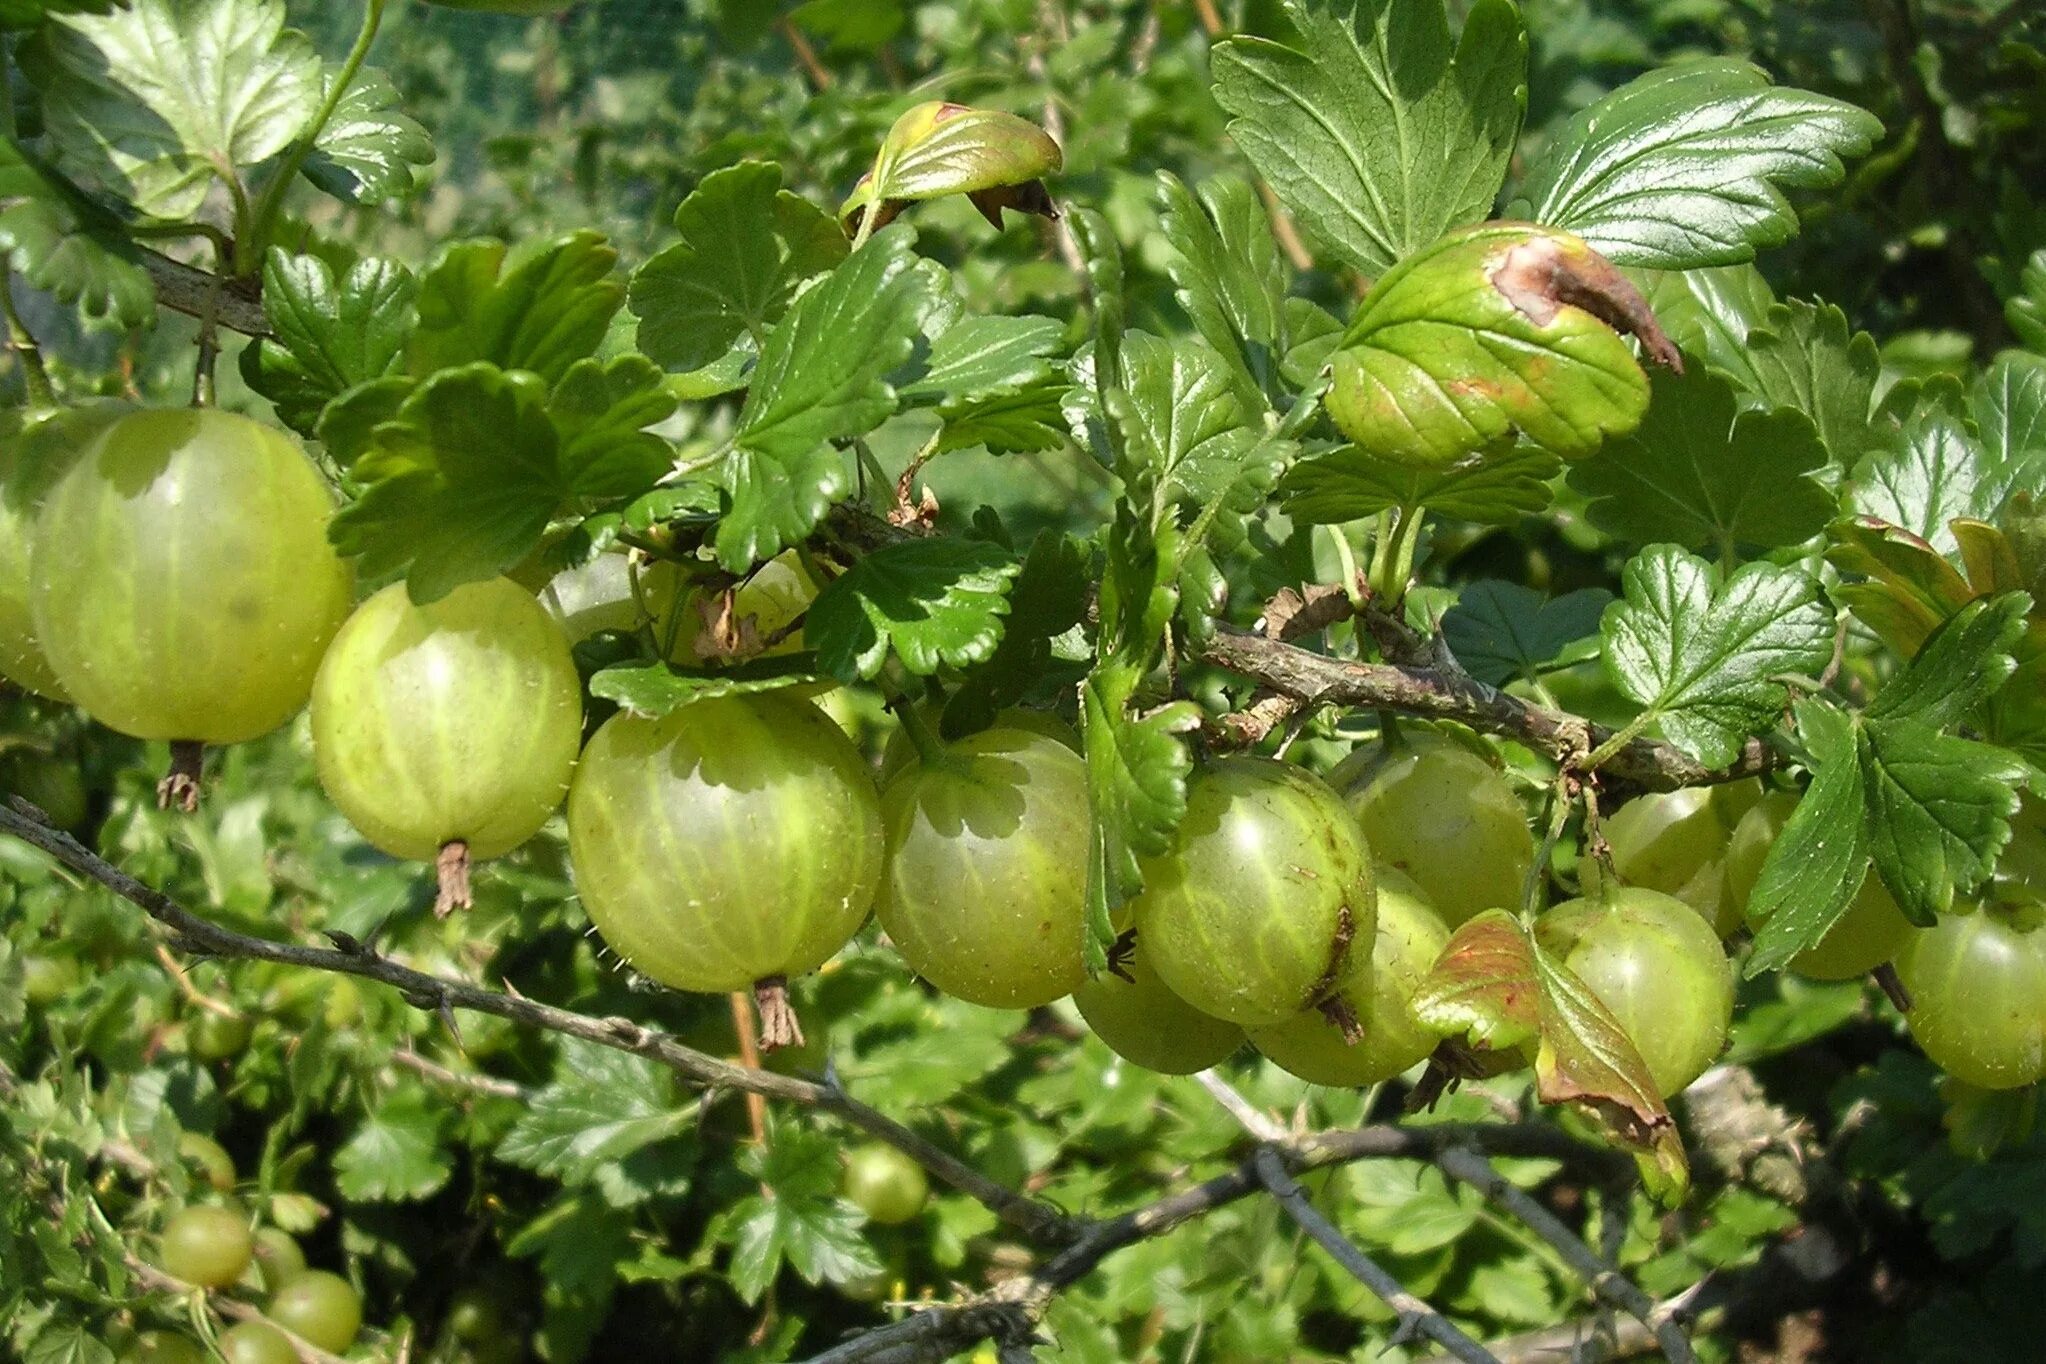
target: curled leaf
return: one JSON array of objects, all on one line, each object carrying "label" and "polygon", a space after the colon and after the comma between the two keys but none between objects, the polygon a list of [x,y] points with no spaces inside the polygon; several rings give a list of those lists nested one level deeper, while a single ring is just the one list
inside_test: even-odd
[{"label": "curled leaf", "polygon": [[935,101],[917,105],[898,118],[883,141],[874,164],[841,207],[840,217],[849,233],[858,231],[870,212],[875,230],[895,219],[909,203],[962,193],[999,230],[1004,208],[1054,219],[1059,215],[1042,178],[1063,168],[1063,156],[1059,144],[1033,122],[1005,112]]},{"label": "curled leaf", "polygon": [[1612,265],[1573,235],[1526,224],[1495,222],[1453,232],[1389,270],[1368,296],[1334,352],[1328,410],[1341,431],[1374,456],[1404,464],[1438,468],[1506,445],[1516,432],[1566,459],[1593,454],[1605,438],[1634,429],[1648,406],[1648,383],[1621,332],[1637,336],[1648,355],[1676,369],[1681,359],[1640,294]]}]

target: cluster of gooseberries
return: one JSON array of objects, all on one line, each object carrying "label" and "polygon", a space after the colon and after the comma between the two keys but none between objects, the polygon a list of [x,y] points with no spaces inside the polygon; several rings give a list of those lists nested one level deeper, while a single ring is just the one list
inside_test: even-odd
[{"label": "cluster of gooseberries", "polygon": [[[338,1274],[310,1267],[294,1237],[274,1226],[253,1227],[247,1211],[231,1200],[223,1203],[187,1203],[166,1217],[156,1241],[155,1263],[163,1272],[184,1283],[215,1290],[241,1290],[263,1297],[261,1312],[229,1326],[217,1336],[216,1346],[226,1364],[295,1364],[300,1356],[294,1339],[332,1353],[346,1352],[354,1343],[362,1325],[362,1301],[353,1286]],[[153,1329],[137,1336],[123,1355],[128,1364],[200,1364],[210,1357],[199,1343],[182,1334]],[[214,1140],[199,1134],[186,1133],[180,1138],[180,1152],[214,1190],[225,1194],[234,1187],[235,1173],[231,1158]]]},{"label": "cluster of gooseberries", "polygon": [[[1012,710],[983,731],[942,743],[912,707],[878,790],[860,750],[801,691],[727,692],[654,717],[620,711],[583,743],[582,692],[570,645],[600,630],[636,631],[677,662],[801,647],[801,617],[818,584],[793,556],[770,561],[735,593],[698,591],[686,565],[607,554],[537,585],[498,577],[421,604],[395,584],[354,606],[351,574],[326,541],[332,491],[292,439],[246,418],[205,410],[76,413],[15,442],[5,513],[29,550],[0,561],[0,667],[22,685],[72,700],[112,728],[186,749],[263,734],[307,702],[320,784],[368,841],[391,855],[438,865],[442,912],[467,903],[469,863],[504,854],[536,834],[565,799],[570,856],[583,905],[606,943],[633,969],[678,990],[756,992],[769,1045],[800,1040],[784,985],[832,958],[873,914],[909,967],[943,991],[986,1007],[1032,1008],[1070,996],[1090,1027],[1131,1062],[1178,1073],[1213,1065],[1246,1039],[1281,1066],[1319,1084],[1368,1084],[1406,1071],[1438,1045],[1411,1003],[1455,927],[1485,909],[1519,907],[1537,870],[1523,802],[1487,756],[1437,733],[1391,730],[1322,778],[1272,758],[1224,757],[1195,771],[1175,843],[1147,866],[1112,973],[1090,981],[1084,963],[1088,789],[1075,735],[1055,718]],[[1534,931],[1628,1030],[1665,1093],[1687,1085],[1722,1048],[1734,997],[1724,938],[1740,929],[1762,861],[1796,799],[1752,784],[1637,799],[1605,824],[1611,866],[1586,859],[1584,897],[1547,911]],[[2038,1076],[2046,1021],[2046,948],[2006,906],[1914,930],[1872,877],[1834,931],[1792,967],[1837,980],[1889,963],[1921,1002],[1911,1025],[1933,1058],[1973,1083],[2019,1083]],[[1993,965],[2007,989],[1959,988]],[[165,795],[195,797],[189,766]]]}]

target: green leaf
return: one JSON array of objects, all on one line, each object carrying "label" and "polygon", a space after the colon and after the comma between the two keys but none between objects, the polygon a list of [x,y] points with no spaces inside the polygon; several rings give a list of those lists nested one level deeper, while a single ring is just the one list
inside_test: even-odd
[{"label": "green leaf", "polygon": [[994,654],[970,673],[948,701],[941,720],[941,734],[951,738],[986,727],[1001,708],[1020,702],[1032,686],[1042,681],[1052,664],[1052,641],[1081,623],[1091,582],[1088,548],[1073,536],[1046,529],[1035,538],[1010,591],[1008,620]]},{"label": "green leaf", "polygon": [[418,386],[410,377],[394,375],[354,386],[332,399],[320,415],[314,432],[332,459],[344,469],[349,469],[371,446],[376,426],[395,419],[403,404]]},{"label": "green leaf", "polygon": [[963,1090],[993,1073],[1015,1056],[1015,1044],[1005,1035],[1008,1029],[976,1028],[964,1021],[939,1016],[903,1036],[860,1049],[857,1060],[846,1067],[850,1087],[862,1100],[891,1112],[924,1112],[957,1096]]},{"label": "green leaf", "polygon": [[802,653],[755,659],[720,670],[689,671],[661,663],[616,665],[597,672],[590,680],[591,695],[614,701],[637,714],[657,719],[691,703],[726,696],[766,692],[827,681],[824,675],[808,666],[814,655]]},{"label": "green leaf", "polygon": [[594,1183],[602,1170],[651,1145],[692,1131],[698,1118],[695,1106],[682,1104],[672,1071],[644,1058],[575,1039],[563,1042],[552,1082],[529,1097],[525,1109],[497,1146],[496,1155],[504,1161],[570,1185]]},{"label": "green leaf", "polygon": [[1723,562],[1734,562],[1739,547],[1771,548],[1802,543],[1825,527],[1834,515],[1835,495],[1810,475],[1828,465],[1827,451],[1808,416],[1787,408],[1739,411],[1732,383],[1694,362],[1682,373],[1658,369],[1652,379],[1652,399],[1645,419],[1632,433],[1608,441],[1596,456],[1571,468],[1569,483],[1589,500],[1588,516],[1599,529],[1636,544],[1664,541],[1714,549]]},{"label": "green leaf", "polygon": [[672,465],[673,451],[666,440],[646,430],[672,416],[678,404],[663,384],[661,371],[642,355],[626,354],[607,362],[584,358],[570,367],[547,400],[547,416],[562,440],[557,458],[571,497],[603,499],[641,494]]},{"label": "green leaf", "polygon": [[804,633],[823,670],[847,682],[876,676],[892,652],[913,675],[931,675],[941,666],[962,667],[988,659],[999,644],[1009,606],[1007,594],[1021,566],[1007,550],[990,543],[945,537],[905,541],[868,554],[825,587],[808,609]]},{"label": "green leaf", "polygon": [[1485,580],[1467,586],[1441,621],[1442,634],[1460,664],[1471,676],[1497,687],[1515,678],[1533,679],[1567,655],[1570,662],[1587,651],[1570,646],[1596,638],[1610,593],[1598,588],[1581,589],[1551,600],[1528,588],[1509,582]]},{"label": "green leaf", "polygon": [[618,1282],[620,1265],[636,1258],[632,1224],[594,1193],[579,1192],[557,1200],[509,1239],[504,1249],[511,1257],[536,1259],[544,1317],[540,1335],[551,1358],[580,1359],[608,1313]]},{"label": "green leaf", "polygon": [[1621,691],[1645,707],[1672,742],[1710,766],[1732,762],[1746,737],[1766,727],[1785,703],[1784,674],[1816,675],[1832,655],[1833,618],[1804,572],[1765,563],[1749,563],[1716,588],[1712,566],[1674,546],[1657,544],[1636,555],[1623,570],[1624,598],[1607,607],[1602,628],[1606,668]]},{"label": "green leaf", "polygon": [[1143,886],[1140,859],[1165,853],[1185,811],[1187,778],[1193,764],[1182,735],[1198,730],[1201,713],[1191,702],[1176,702],[1139,717],[1113,705],[1113,693],[1090,678],[1082,693],[1082,715],[1091,799],[1096,813],[1095,846],[1091,853],[1104,895],[1096,900],[1090,878],[1093,936],[1090,941],[1090,970],[1093,953],[1106,946],[1100,932],[1111,924],[1115,911]]},{"label": "green leaf", "polygon": [[1830,595],[1872,628],[1899,654],[1913,657],[1931,633],[1976,594],[1957,569],[1926,540],[1890,523],[1871,518],[1857,518],[1836,523],[1829,532],[1828,561],[1845,574],[1862,575],[1867,581],[1840,584],[1830,588]]},{"label": "green leaf", "polygon": [[1818,701],[1806,700],[1796,704],[1797,727],[1809,753],[1813,780],[1769,851],[1749,898],[1748,917],[1761,923],[1745,972],[1751,976],[1781,967],[1820,941],[1850,906],[1866,875],[1870,857],[1855,728],[1851,717]]},{"label": "green leaf", "polygon": [[76,1324],[61,1323],[38,1332],[23,1356],[23,1364],[114,1364],[115,1356],[105,1343]]},{"label": "green leaf", "polygon": [[508,251],[503,243],[485,238],[455,242],[441,249],[420,280],[417,327],[408,349],[411,371],[419,376],[485,360],[502,369],[531,371],[552,386],[576,361],[594,355],[623,299],[624,287],[610,279],[618,254],[597,231],[579,230]]},{"label": "green leaf", "polygon": [[751,336],[755,348],[785,311],[801,282],[834,267],[846,254],[846,240],[837,222],[802,198],[781,188],[781,167],[772,163],[747,161],[707,174],[677,210],[674,223],[683,240],[650,258],[633,276],[629,297],[631,310],[640,320],[636,342],[648,356],[669,370],[694,371],[718,359],[740,338]]},{"label": "green leaf", "polygon": [[305,35],[285,28],[284,0],[135,0],[105,17],[69,16],[45,26],[22,52],[24,68],[42,91],[45,127],[66,166],[76,168],[147,215],[186,220],[199,210],[215,180],[231,171],[246,172],[282,152],[306,128],[321,102],[321,63]]},{"label": "green leaf", "polygon": [[1275,375],[1285,331],[1286,275],[1264,206],[1248,183],[1232,175],[1203,180],[1199,203],[1181,180],[1166,170],[1157,175],[1163,228],[1173,253],[1166,264],[1178,297],[1199,334],[1230,365],[1239,401],[1247,412],[1262,412]]},{"label": "green leaf", "polygon": [[[405,396],[393,419],[375,427],[371,448],[351,471],[364,488],[356,501],[335,515],[330,535],[342,552],[361,556],[364,576],[378,578],[404,571],[414,600],[434,601],[461,584],[493,576],[512,566],[538,546],[552,518],[569,499],[643,491],[667,465],[664,445],[658,452],[620,439],[619,423],[630,418],[598,417],[592,429],[563,442],[549,416],[549,394],[536,374],[477,363],[439,373]],[[645,362],[628,356],[606,368],[577,371],[577,392],[562,401],[568,414],[589,399],[583,384],[609,393],[614,382],[629,384],[635,369],[651,371]],[[626,412],[640,412],[644,391],[628,389],[616,400]]]},{"label": "green leaf", "polygon": [[1884,130],[1878,118],[1848,103],[1801,90],[1773,87],[1762,70],[1736,60],[1708,58],[1637,77],[1579,112],[1542,147],[1508,215],[1571,230],[1619,264],[1674,270],[1751,261],[1757,249],[1787,241],[1797,230],[1796,216],[1779,188],[1819,189],[1838,184],[1845,174],[1842,158],[1864,154]]},{"label": "green leaf", "polygon": [[1909,719],[1941,730],[1958,724],[2006,683],[2017,667],[2013,653],[2026,631],[2031,599],[2023,592],[2007,592],[1969,602],[1927,640],[1908,668],[1885,684],[1866,713],[1870,720]]},{"label": "green leaf", "polygon": [[946,402],[938,409],[944,424],[937,452],[981,446],[994,455],[1048,451],[1062,447],[1068,438],[1063,411],[1069,388],[1063,381],[1052,380],[1009,392]]},{"label": "green leaf", "polygon": [[2020,291],[2005,303],[2006,316],[2012,329],[2023,345],[2036,352],[2046,353],[2046,247],[2033,252],[2020,276]]},{"label": "green leaf", "polygon": [[[375,203],[411,195],[415,187],[414,167],[429,165],[436,159],[432,141],[423,127],[400,111],[401,97],[382,72],[362,67],[318,137],[302,168],[303,174],[323,191],[350,203]],[[322,82],[322,98],[331,86],[331,77]]]},{"label": "green leaf", "polygon": [[1649,386],[1628,345],[1607,323],[1580,305],[1598,296],[1607,315],[1645,306],[1630,284],[1573,238],[1517,224],[1487,224],[1453,233],[1402,260],[1376,284],[1347,328],[1332,361],[1335,379],[1325,407],[1343,433],[1381,458],[1436,468],[1501,445],[1516,432],[1566,458],[1591,455],[1605,438],[1634,428],[1648,405]]},{"label": "green leaf", "polygon": [[108,319],[125,328],[145,327],[156,318],[156,292],[140,253],[115,220],[65,186],[47,167],[8,138],[0,137],[0,251],[9,267],[34,286],[79,309],[88,320]]},{"label": "green leaf", "polygon": [[863,436],[895,412],[899,395],[884,379],[910,355],[927,302],[928,275],[914,268],[913,233],[901,226],[882,231],[797,301],[766,338],[730,450],[713,473],[731,503],[717,530],[718,561],[729,571],[739,572],[807,536],[831,504],[851,490],[845,462],[833,443]]},{"label": "green leaf", "polygon": [[934,338],[922,375],[898,389],[906,401],[936,401],[946,404],[1012,394],[1040,384],[1052,373],[1047,358],[1056,352],[1065,330],[1063,323],[1046,317],[993,315],[959,317]]},{"label": "green leaf", "polygon": [[2046,356],[2013,351],[2003,353],[1976,382],[1970,394],[1970,405],[1985,463],[1986,499],[2001,505],[2016,490],[2046,496]]},{"label": "green leaf", "polygon": [[1685,353],[1705,356],[1706,362],[1751,393],[1761,393],[1763,385],[1748,349],[1747,337],[1766,326],[1777,300],[1767,281],[1752,263],[1692,270],[1634,272],[1655,315],[1674,343]]},{"label": "green leaf", "polygon": [[54,15],[82,13],[105,14],[115,7],[117,0],[0,0],[0,29],[28,29],[38,26]]},{"label": "green leaf", "polygon": [[1950,522],[1959,517],[1981,517],[1993,513],[1999,497],[1987,479],[1981,454],[1969,431],[1965,398],[1959,383],[1943,377],[1926,385],[1905,417],[1900,435],[1861,463],[1851,475],[1845,498],[1851,511],[1902,527],[1932,544],[1940,553],[1952,556],[1959,550]]},{"label": "green leaf", "polygon": [[275,337],[254,342],[243,350],[240,364],[247,383],[275,405],[280,419],[303,434],[313,434],[327,405],[347,390],[393,373],[400,365],[413,322],[417,284],[410,272],[395,262],[370,256],[357,263],[338,284],[326,262],[312,255],[291,255],[273,248],[264,267],[264,310]]},{"label": "green leaf", "polygon": [[765,1144],[747,1148],[740,1156],[740,1166],[770,1191],[740,1200],[728,1213],[720,1236],[734,1246],[728,1274],[734,1289],[749,1303],[758,1301],[787,1261],[808,1283],[840,1283],[881,1272],[881,1263],[860,1233],[861,1214],[836,1196],[839,1166],[837,1143],[821,1134],[781,1122],[773,1127]]},{"label": "green leaf", "polygon": [[352,1136],[333,1155],[336,1188],[347,1200],[360,1202],[414,1202],[428,1198],[444,1186],[453,1170],[453,1159],[442,1143],[447,1109],[416,1085],[406,1085],[387,1095],[373,1107]]},{"label": "green leaf", "polygon": [[1440,468],[1424,468],[1375,458],[1361,446],[1349,445],[1298,460],[1280,480],[1279,489],[1290,517],[1316,524],[1341,524],[1391,508],[1424,508],[1445,517],[1491,525],[1507,525],[1547,509],[1554,496],[1551,484],[1563,462],[1537,447],[1520,443],[1507,451]]},{"label": "green leaf", "polygon": [[1240,541],[1242,521],[1221,515],[1223,511],[1246,515],[1256,509],[1271,490],[1288,445],[1266,439],[1239,403],[1222,356],[1200,338],[1185,335],[1169,340],[1132,330],[1123,341],[1123,386],[1111,396],[1111,413],[1123,436],[1124,478],[1133,496],[1148,499],[1155,519],[1176,508],[1187,510],[1203,526],[1202,535],[1220,530]]},{"label": "green leaf", "polygon": [[1956,894],[1969,892],[1989,875],[2009,835],[2009,820],[2019,807],[2015,785],[2027,779],[2028,765],[2005,750],[1969,740],[1942,735],[1928,725],[1912,719],[1870,719],[1860,734],[1861,768],[1875,867],[1901,909],[1921,925],[1952,910]]},{"label": "green leaf", "polygon": [[1211,58],[1215,98],[1232,117],[1229,134],[1294,215],[1346,263],[1367,276],[1380,276],[1445,231],[1488,217],[1506,172],[1525,106],[1526,37],[1517,8],[1503,0],[1479,0],[1458,39],[1453,39],[1441,0],[1339,0],[1331,5],[1285,0],[1284,13],[1298,37],[1289,44],[1240,35],[1216,46]]},{"label": "green leaf", "polygon": [[1810,418],[1834,463],[1850,469],[1883,441],[1870,413],[1881,364],[1875,341],[1865,332],[1853,332],[1840,308],[1794,300],[1771,308],[1764,322],[1749,331],[1746,338],[1747,360],[1752,372],[1750,391],[1767,407],[1792,408]]}]

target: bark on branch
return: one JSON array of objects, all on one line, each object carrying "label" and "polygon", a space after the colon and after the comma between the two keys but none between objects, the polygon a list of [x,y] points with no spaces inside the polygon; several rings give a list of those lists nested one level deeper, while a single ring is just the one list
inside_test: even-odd
[{"label": "bark on branch", "polygon": [[194,317],[206,318],[210,306],[214,323],[253,338],[272,335],[261,304],[259,285],[227,280],[202,269],[188,265],[144,247],[137,247],[143,263],[154,284],[159,304]]},{"label": "bark on branch", "polygon": [[[1480,731],[1513,739],[1560,761],[1587,753],[1612,736],[1613,731],[1580,718],[1532,705],[1464,674],[1446,669],[1346,661],[1230,627],[1220,627],[1201,655],[1204,660],[1310,706],[1331,705],[1385,709],[1423,718],[1456,721]],[[1627,786],[1655,792],[1732,781],[1769,770],[1771,751],[1759,740],[1750,739],[1737,763],[1725,768],[1708,768],[1668,743],[1638,738],[1601,765],[1602,775]]]}]

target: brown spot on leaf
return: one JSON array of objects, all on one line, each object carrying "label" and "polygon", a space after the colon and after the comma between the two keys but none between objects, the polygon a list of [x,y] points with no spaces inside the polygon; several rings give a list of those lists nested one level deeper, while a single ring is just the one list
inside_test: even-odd
[{"label": "brown spot on leaf", "polygon": [[1490,274],[1492,284],[1512,305],[1540,326],[1549,324],[1564,305],[1579,308],[1621,333],[1636,336],[1651,359],[1680,374],[1683,368],[1681,353],[1661,328],[1643,295],[1612,263],[1588,247],[1557,235],[1536,234],[1506,250]]}]

